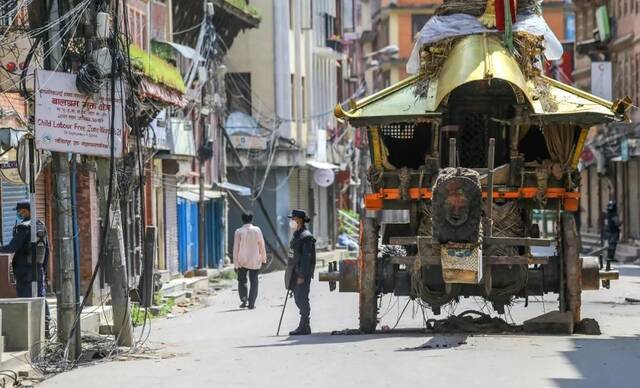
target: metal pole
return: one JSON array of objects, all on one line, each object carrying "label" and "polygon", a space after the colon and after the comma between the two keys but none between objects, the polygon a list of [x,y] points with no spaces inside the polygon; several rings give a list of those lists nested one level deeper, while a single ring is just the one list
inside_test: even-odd
[{"label": "metal pole", "polygon": [[485,233],[489,236],[493,235],[492,234],[492,227],[493,219],[492,221],[493,199],[493,179],[495,156],[495,141],[494,137],[489,139],[488,160],[487,190],[487,209],[488,229]]},{"label": "metal pole", "polygon": [[29,186],[30,212],[30,243],[32,270],[31,295],[33,298],[38,297],[38,281],[39,275],[37,257],[37,211],[35,193],[35,144],[32,136],[28,140],[28,149],[26,154],[28,170],[27,182]]},{"label": "metal pole", "polygon": [[[69,190],[70,184],[69,177],[70,173],[67,153],[53,152],[52,157],[52,169],[55,182],[55,199],[53,203],[55,226],[56,250],[60,283],[57,295],[58,336],[63,343],[69,343],[69,358],[74,360],[79,356],[76,352],[77,346],[74,338],[70,338],[70,333],[74,324],[76,315],[75,300],[76,300],[74,282],[75,275],[72,236],[72,226],[71,207]],[[60,40],[60,25],[54,23],[49,31],[49,43],[51,52],[48,65],[50,70],[57,70],[62,63],[63,58],[61,45],[53,43]],[[58,20],[63,13],[62,2],[56,0],[52,0],[51,9],[49,20]]]},{"label": "metal pole", "polygon": [[449,166],[454,168],[457,167],[457,155],[456,138],[450,138],[449,141]]},{"label": "metal pole", "polygon": [[[72,228],[73,234],[74,256],[74,275],[75,301],[76,311],[79,311],[81,302],[80,299],[81,292],[80,279],[80,252],[78,219],[77,200],[77,160],[74,154],[72,158],[71,171],[71,187],[72,219],[73,223]],[[81,323],[79,319],[76,324],[77,326],[74,332],[75,341],[74,346],[76,354],[80,354],[81,350]]]},{"label": "metal pole", "polygon": [[[205,215],[206,207],[204,192],[205,190],[204,167],[205,162],[203,158],[199,158],[198,162],[199,166],[199,218],[198,241],[198,268],[203,269],[206,267],[205,262],[205,233],[206,219]],[[204,144],[204,125],[202,125],[201,138],[201,143]]]},{"label": "metal pole", "polygon": [[303,109],[302,76],[302,66],[301,37],[302,33],[301,24],[301,1],[295,0],[289,3],[293,9],[291,13],[293,17],[294,35],[294,50],[295,54],[294,63],[294,82],[295,104],[296,139],[301,148],[300,147],[302,155],[304,155],[304,143],[302,138]]}]

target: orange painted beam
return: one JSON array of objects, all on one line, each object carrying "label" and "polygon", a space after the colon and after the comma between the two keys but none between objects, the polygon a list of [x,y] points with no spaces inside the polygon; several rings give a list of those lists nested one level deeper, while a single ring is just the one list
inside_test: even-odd
[{"label": "orange painted beam", "polygon": [[[382,209],[384,201],[400,200],[400,189],[381,189],[379,192],[365,195],[365,206],[367,209],[374,210]],[[559,199],[564,200],[565,210],[574,211],[578,211],[578,201],[580,197],[580,192],[569,192],[562,188],[548,188],[546,197],[549,199]],[[493,196],[494,200],[499,199],[533,199],[536,195],[539,189],[532,187],[509,191],[494,191]],[[410,200],[428,200],[432,199],[432,194],[431,190],[427,189],[410,188],[408,192]],[[487,198],[487,192],[483,192],[483,198]]]}]

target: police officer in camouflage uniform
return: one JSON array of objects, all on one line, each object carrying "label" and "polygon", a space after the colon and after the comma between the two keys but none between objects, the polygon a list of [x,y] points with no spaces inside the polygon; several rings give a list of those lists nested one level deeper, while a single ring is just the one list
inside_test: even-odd
[{"label": "police officer in camouflage uniform", "polygon": [[301,210],[293,210],[291,214],[288,216],[291,220],[291,227],[295,230],[290,245],[290,250],[289,259],[285,276],[285,284],[289,290],[293,292],[296,305],[299,309],[300,313],[300,321],[298,327],[289,333],[291,335],[306,335],[311,334],[310,321],[310,311],[309,296],[311,279],[313,279],[316,260],[315,244],[316,240],[306,226],[310,220],[305,211]]},{"label": "police officer in camouflage uniform", "polygon": [[620,235],[620,230],[621,222],[618,214],[616,201],[610,200],[607,206],[607,213],[605,221],[604,236],[607,241],[607,265],[606,270],[610,270],[610,265],[611,261],[615,261],[615,255]]},{"label": "police officer in camouflage uniform", "polygon": [[[17,296],[20,298],[27,298],[32,297],[32,293],[31,284],[33,280],[31,245],[31,221],[30,202],[27,200],[17,202],[16,208],[17,216],[19,221],[13,229],[13,237],[9,244],[0,247],[0,252],[5,253],[13,253],[12,268],[16,283]],[[49,254],[49,247],[46,228],[43,221],[37,220],[36,228],[37,238],[36,258],[38,266],[37,291],[38,297],[46,297],[46,286],[45,279],[47,271]],[[46,323],[46,330],[48,335],[48,325],[50,318],[49,309],[45,301]]]}]

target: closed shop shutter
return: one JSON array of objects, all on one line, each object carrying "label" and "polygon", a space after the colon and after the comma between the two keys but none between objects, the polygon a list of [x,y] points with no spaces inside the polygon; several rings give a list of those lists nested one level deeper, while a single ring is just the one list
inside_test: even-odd
[{"label": "closed shop shutter", "polygon": [[179,272],[178,261],[178,228],[177,205],[177,178],[172,175],[164,175],[163,184],[164,184],[165,230],[165,255],[166,265],[171,274],[175,274]]},{"label": "closed shop shutter", "polygon": [[311,206],[310,208],[309,198],[310,176],[310,169],[306,168],[295,168],[295,169],[289,178],[289,209],[299,209],[304,210],[311,214],[314,212]]},{"label": "closed shop shutter", "polygon": [[48,216],[47,211],[46,181],[45,173],[43,171],[38,177],[36,181],[36,204],[37,218],[42,221],[46,223],[47,217]]},{"label": "closed shop shutter", "polygon": [[14,227],[16,223],[16,213],[15,208],[17,201],[28,199],[28,189],[26,185],[20,185],[2,181],[1,186],[0,184],[2,198],[1,202],[2,218],[2,233],[3,243],[6,244],[11,240]]}]

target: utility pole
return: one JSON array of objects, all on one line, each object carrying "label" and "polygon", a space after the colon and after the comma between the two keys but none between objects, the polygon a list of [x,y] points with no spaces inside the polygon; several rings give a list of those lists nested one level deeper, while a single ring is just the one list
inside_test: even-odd
[{"label": "utility pole", "polygon": [[[302,158],[306,154],[305,149],[305,144],[302,138],[303,133],[302,129],[303,117],[303,105],[304,107],[302,88],[302,60],[301,41],[302,29],[301,22],[302,14],[300,1],[291,1],[290,3],[293,8],[291,14],[294,18],[293,22],[294,30],[294,48],[295,52],[294,65],[294,84],[295,106],[294,118],[296,125],[296,137],[297,143],[301,146],[300,153]],[[300,161],[304,166],[304,159]]]},{"label": "utility pole", "polygon": [[[200,131],[200,149],[198,153],[199,180],[199,217],[198,240],[198,267],[202,269],[206,268],[205,251],[206,204],[205,199],[205,170],[206,158],[203,150],[207,145],[209,135],[206,131],[207,127],[199,117]],[[214,8],[213,3],[205,1],[204,6],[205,17],[203,21],[203,25],[202,29],[204,29],[206,24],[212,23],[212,19],[214,14]],[[201,90],[200,103],[204,103],[203,95],[207,89],[203,86]],[[193,74],[198,70],[199,64],[196,62]],[[206,39],[201,31],[200,39]],[[197,48],[200,55],[202,45]],[[199,39],[200,43],[203,41]]]},{"label": "utility pole", "polygon": [[[131,347],[133,343],[133,335],[129,297],[129,288],[127,268],[127,257],[124,244],[122,216],[119,201],[115,199],[118,186],[118,178],[115,158],[119,156],[114,153],[115,133],[111,139],[111,159],[97,159],[97,177],[100,184],[102,193],[100,206],[103,213],[102,226],[107,234],[102,236],[100,241],[102,253],[100,259],[104,261],[104,267],[110,288],[113,313],[113,328],[112,333],[116,338],[117,345]],[[122,82],[115,72],[117,58],[115,50],[111,50],[111,59],[110,76],[107,80],[109,98],[119,98],[122,94]],[[111,38],[118,39],[117,37],[112,37],[107,26],[110,19],[119,24],[118,3],[116,3],[116,15],[109,15],[99,11],[96,17],[97,32],[96,37],[102,40]],[[138,133],[130,138],[131,143],[130,148],[137,149],[139,145],[141,138]],[[117,114],[124,115],[122,111],[117,113],[112,110],[117,108],[117,103],[111,103],[111,109],[109,113],[113,120]],[[141,186],[143,177],[139,176]],[[131,232],[131,239],[135,238]],[[144,201],[144,197],[139,200]],[[123,99],[122,104],[126,103]]]},{"label": "utility pole", "polygon": [[[52,157],[53,161],[52,168],[55,184],[55,199],[53,203],[55,226],[56,256],[58,260],[59,286],[57,297],[57,310],[58,336],[62,342],[68,345],[70,359],[75,360],[79,355],[78,350],[80,344],[70,335],[77,315],[76,311],[74,253],[72,230],[72,220],[70,195],[69,191],[70,181],[69,154],[65,153],[53,152]],[[51,53],[47,68],[54,71],[59,70],[63,61],[62,48],[60,44],[60,24],[53,23],[49,31],[49,44]],[[63,13],[62,6],[63,2],[55,0],[48,0],[52,2],[49,21],[58,20]],[[79,323],[76,331],[80,331]]]}]

